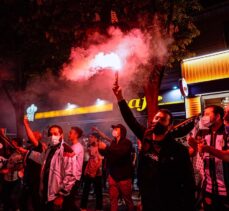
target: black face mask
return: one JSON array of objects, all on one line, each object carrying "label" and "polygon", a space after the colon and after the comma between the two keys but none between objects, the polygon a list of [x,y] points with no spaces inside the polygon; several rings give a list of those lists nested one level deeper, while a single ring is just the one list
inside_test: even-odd
[{"label": "black face mask", "polygon": [[167,131],[167,127],[163,126],[161,123],[157,122],[158,123],[154,124],[153,133],[156,135],[162,135]]}]

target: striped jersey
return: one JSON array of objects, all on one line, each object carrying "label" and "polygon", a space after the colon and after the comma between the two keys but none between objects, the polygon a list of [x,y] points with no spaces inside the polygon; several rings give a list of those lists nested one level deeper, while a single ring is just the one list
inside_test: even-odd
[{"label": "striped jersey", "polygon": [[[227,190],[225,180],[225,173],[224,162],[220,159],[211,155],[210,154],[205,152],[203,155],[206,185],[206,192],[218,195],[225,196],[227,195]],[[227,145],[224,133],[224,125],[222,125],[219,129],[219,130],[214,132],[210,130],[208,134],[205,137],[206,144],[215,148],[215,149],[222,150],[229,148]]]}]

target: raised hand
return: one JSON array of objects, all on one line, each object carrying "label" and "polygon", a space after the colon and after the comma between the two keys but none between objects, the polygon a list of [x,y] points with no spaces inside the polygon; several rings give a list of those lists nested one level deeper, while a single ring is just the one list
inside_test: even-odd
[{"label": "raised hand", "polygon": [[118,101],[119,101],[123,100],[122,89],[121,88],[118,84],[114,83],[112,90],[113,90],[114,94],[116,97]]}]

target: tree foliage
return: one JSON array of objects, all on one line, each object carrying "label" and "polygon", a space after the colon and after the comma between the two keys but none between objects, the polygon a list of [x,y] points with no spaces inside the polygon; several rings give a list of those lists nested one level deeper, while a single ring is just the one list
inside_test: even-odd
[{"label": "tree foliage", "polygon": [[[200,8],[199,4],[197,0],[192,0],[188,1],[184,0],[112,0],[51,0],[2,0],[0,6],[0,59],[1,69],[7,68],[10,72],[7,78],[3,73],[1,76],[1,83],[18,113],[18,107],[23,107],[24,103],[23,94],[30,79],[49,70],[56,74],[63,64],[68,60],[70,52],[72,46],[79,46],[83,45],[86,38],[90,33],[99,30],[101,33],[106,34],[106,30],[111,24],[119,26],[123,31],[127,31],[133,28],[139,28],[149,33],[159,32],[162,37],[173,37],[174,41],[170,44],[169,49],[170,55],[167,61],[167,65],[171,67],[175,63],[179,61],[189,54],[187,47],[199,33],[193,22],[193,16]],[[150,73],[148,77],[152,79],[154,76],[150,75],[160,62],[154,59],[150,67],[139,68],[139,74],[144,75],[145,68],[151,69]],[[16,121],[21,119],[24,108],[21,108],[21,113]],[[112,11],[118,21],[113,21],[111,13]],[[160,27],[155,22],[155,18]]]}]

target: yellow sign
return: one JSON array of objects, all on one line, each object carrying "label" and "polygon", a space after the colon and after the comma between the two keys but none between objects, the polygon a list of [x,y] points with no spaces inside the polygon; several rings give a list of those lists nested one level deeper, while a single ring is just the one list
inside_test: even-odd
[{"label": "yellow sign", "polygon": [[[147,104],[146,99],[146,97],[141,98],[132,99],[128,102],[128,106],[132,109],[134,109],[134,108],[138,111],[142,111],[146,109]],[[158,100],[159,102],[163,99],[162,96],[158,96]]]},{"label": "yellow sign", "polygon": [[[112,111],[113,109],[113,103],[108,103],[110,104],[98,105],[94,105],[85,107],[71,108],[73,109],[58,110],[43,112],[39,112],[35,114],[35,119],[40,119],[57,117],[66,116],[76,115],[85,114],[96,113],[101,112]],[[135,109],[140,112],[146,109],[147,104],[146,99],[146,97],[142,97],[144,98],[137,98],[131,99],[128,103],[128,105],[131,109]],[[184,103],[184,101],[183,100],[174,102],[161,102],[163,98],[161,97],[163,96],[159,96],[158,99],[159,103],[160,101],[159,105],[166,105],[171,104]]]},{"label": "yellow sign", "polygon": [[101,112],[110,111],[114,110],[113,109],[113,104],[111,103],[109,104],[99,105],[95,105],[86,107],[72,108],[74,109],[60,110],[44,112],[40,112],[35,114],[35,119],[51,118],[54,117],[68,116],[73,115],[85,114]]}]

